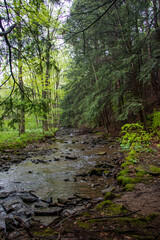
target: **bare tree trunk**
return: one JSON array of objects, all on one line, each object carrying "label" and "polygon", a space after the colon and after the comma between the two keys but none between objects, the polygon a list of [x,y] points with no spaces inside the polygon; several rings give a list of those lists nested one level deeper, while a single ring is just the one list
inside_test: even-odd
[{"label": "bare tree trunk", "polygon": [[156,30],[158,27],[158,22],[157,9],[157,0],[153,0],[153,4],[154,18],[154,26]]},{"label": "bare tree trunk", "polygon": [[19,134],[21,134],[25,133],[25,113],[24,96],[24,85],[22,75],[22,44],[22,28],[20,20],[20,18],[21,12],[20,14],[21,8],[21,0],[19,0],[18,3],[18,13],[17,11],[19,25],[18,34],[18,78],[20,90],[21,100],[21,108],[20,119],[20,123]]},{"label": "bare tree trunk", "polygon": [[44,86],[44,90],[42,92],[42,96],[45,102],[44,106],[43,123],[43,131],[48,131],[49,129],[49,123],[48,118],[49,120],[48,114],[46,110],[46,107],[50,107],[45,105],[48,104],[50,104],[51,94],[49,87],[50,87],[50,83],[49,81],[50,75],[49,71],[50,67],[50,51],[51,47],[50,40],[50,35],[49,28],[47,34],[47,38],[46,55],[46,74]]}]

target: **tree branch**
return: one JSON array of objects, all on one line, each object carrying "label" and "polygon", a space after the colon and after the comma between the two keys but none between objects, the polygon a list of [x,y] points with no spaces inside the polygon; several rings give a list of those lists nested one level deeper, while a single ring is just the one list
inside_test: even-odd
[{"label": "tree branch", "polygon": [[72,38],[76,35],[80,33],[83,33],[87,30],[102,18],[112,7],[113,5],[114,7],[114,4],[119,0],[114,0],[110,6],[105,10],[103,14],[101,14],[98,18],[85,28],[84,29],[74,33],[74,34],[65,41],[64,42],[63,44],[70,40]]},{"label": "tree branch", "polygon": [[10,73],[10,75],[0,86],[0,88],[10,79],[11,75]]},{"label": "tree branch", "polygon": [[8,30],[0,32],[0,36],[2,37],[3,36],[7,36],[7,34],[9,34],[16,26],[16,24],[13,24]]}]

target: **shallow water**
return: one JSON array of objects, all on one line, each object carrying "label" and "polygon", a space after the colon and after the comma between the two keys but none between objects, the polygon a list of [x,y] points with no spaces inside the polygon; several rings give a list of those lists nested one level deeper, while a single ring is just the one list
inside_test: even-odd
[{"label": "shallow water", "polygon": [[[4,189],[9,191],[14,190],[20,191],[25,190],[30,190],[35,191],[35,194],[43,199],[47,199],[48,197],[52,197],[55,203],[59,197],[66,198],[72,196],[76,193],[82,193],[88,196],[93,197],[99,197],[101,193],[102,186],[107,183],[111,179],[106,179],[106,183],[101,177],[95,177],[94,181],[98,181],[103,184],[97,186],[93,188],[93,184],[92,180],[86,181],[82,179],[78,181],[75,179],[75,175],[86,172],[93,168],[96,164],[101,162],[105,160],[110,161],[110,155],[114,153],[116,150],[108,146],[109,145],[96,144],[96,146],[91,146],[92,135],[85,135],[77,136],[71,132],[71,134],[59,137],[59,141],[56,142],[50,145],[44,146],[46,154],[34,157],[30,157],[16,166],[12,166],[7,173],[0,173],[0,186],[6,187]],[[78,159],[71,160],[66,158],[66,156],[76,156]],[[107,152],[107,155],[97,155],[101,152]],[[86,144],[84,140],[88,140]]]}]

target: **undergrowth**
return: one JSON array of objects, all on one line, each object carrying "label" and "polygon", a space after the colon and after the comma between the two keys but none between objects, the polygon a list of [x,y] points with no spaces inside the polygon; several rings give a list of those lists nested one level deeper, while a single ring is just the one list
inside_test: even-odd
[{"label": "undergrowth", "polygon": [[[150,132],[147,132],[144,128],[143,124],[141,123],[136,123],[126,124],[122,127],[121,136],[119,140],[121,149],[125,154],[125,159],[124,163],[121,164],[122,169],[119,173],[117,177],[117,180],[124,186],[124,190],[130,191],[134,189],[135,183],[143,180],[145,175],[146,177],[148,173],[148,172],[141,169],[141,171],[137,171],[136,165],[140,165],[141,164],[139,155],[143,153],[147,154],[152,153],[153,153],[153,149],[151,147],[151,141],[155,137],[159,139],[160,137],[160,112],[158,111],[154,111],[152,115],[150,115],[150,127],[149,125]],[[156,168],[157,174],[159,173],[159,167],[158,170],[155,166],[154,169]]]},{"label": "undergrowth", "polygon": [[26,131],[26,133],[19,136],[19,135],[18,131],[4,131],[0,133],[0,150],[2,150],[8,148],[12,149],[13,148],[22,148],[26,146],[29,143],[41,140],[46,137],[48,136],[52,136],[54,135],[56,130],[51,132],[46,132],[44,133],[38,129],[36,131],[36,129],[34,130],[30,130]]}]

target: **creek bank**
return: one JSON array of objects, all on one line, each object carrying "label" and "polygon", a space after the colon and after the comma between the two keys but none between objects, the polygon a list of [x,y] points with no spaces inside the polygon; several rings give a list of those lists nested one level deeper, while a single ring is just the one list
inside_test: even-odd
[{"label": "creek bank", "polygon": [[[146,182],[137,183],[134,189],[128,192],[124,191],[124,187],[121,183],[117,181],[117,177],[121,170],[121,165],[124,161],[124,155],[119,151],[117,143],[114,143],[114,138],[107,138],[93,134],[83,134],[78,132],[68,132],[68,136],[64,129],[64,132],[59,132],[57,136],[57,141],[67,146],[67,150],[59,153],[59,156],[56,156],[58,148],[52,146],[44,143],[28,146],[28,156],[37,166],[48,164],[50,160],[54,162],[66,161],[68,163],[75,163],[79,158],[81,152],[85,153],[86,150],[100,158],[96,164],[87,170],[74,175],[74,181],[90,184],[92,190],[96,192],[99,190],[101,192],[100,196],[95,198],[83,193],[79,192],[66,198],[60,196],[55,203],[52,198],[44,199],[37,197],[33,191],[7,192],[1,185],[1,190],[2,216],[6,216],[5,220],[2,224],[1,235],[2,239],[15,239],[19,240],[32,239],[36,240],[39,239],[70,239],[74,240],[79,239],[114,239],[118,240],[137,239],[145,239],[155,240],[159,239],[160,220],[159,207],[160,198],[159,175],[152,175],[152,179]],[[42,156],[53,154],[55,158],[42,160],[39,156],[39,150]],[[79,142],[81,143],[79,153],[75,152],[71,145],[78,146]],[[73,180],[65,177],[64,182],[68,183]],[[155,157],[149,158],[150,164],[155,161]],[[115,149],[110,155],[107,151],[115,147]],[[10,205],[10,198],[14,200]],[[157,156],[156,160],[157,164],[159,160]],[[66,158],[66,156],[71,156],[71,158]],[[33,155],[37,158],[32,159]],[[88,161],[88,156],[85,161]]]}]

